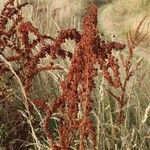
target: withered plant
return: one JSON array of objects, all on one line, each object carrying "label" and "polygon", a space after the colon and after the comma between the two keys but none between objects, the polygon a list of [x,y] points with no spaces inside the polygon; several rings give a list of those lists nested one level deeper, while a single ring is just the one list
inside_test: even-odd
[{"label": "withered plant", "polygon": [[[113,51],[119,51],[125,49],[125,44],[115,42],[102,40],[96,29],[97,25],[97,9],[95,5],[91,5],[90,8],[83,21],[83,29],[81,33],[75,29],[71,29],[61,30],[58,34],[56,38],[41,34],[38,29],[33,26],[31,22],[25,22],[21,14],[20,9],[26,5],[26,3],[21,5],[15,5],[13,0],[9,0],[5,5],[0,17],[0,55],[13,65],[13,63],[18,64],[18,67],[14,69],[23,85],[25,93],[25,97],[23,102],[27,111],[29,118],[32,111],[32,103],[41,109],[45,112],[45,116],[43,128],[49,141],[49,145],[54,150],[68,150],[74,147],[81,150],[86,150],[88,146],[92,149],[96,149],[96,127],[94,124],[94,120],[91,113],[94,106],[94,102],[91,96],[92,91],[96,88],[95,79],[98,75],[98,70],[101,70],[101,75],[108,81],[109,85],[117,89],[121,89],[121,94],[117,95],[110,91],[108,91],[114,98],[119,107],[119,111],[116,122],[120,123],[124,122],[124,108],[127,102],[126,93],[126,87],[129,80],[132,75],[131,66],[131,59],[133,56],[133,48],[131,44],[133,39],[128,36],[129,50],[129,57],[125,61],[123,54],[121,56],[126,75],[125,79],[122,82],[120,72],[120,65],[117,58],[113,55]],[[69,56],[71,64],[64,80],[60,84],[60,90],[61,92],[57,99],[52,100],[49,105],[42,100],[32,99],[31,96],[33,80],[38,73],[43,72],[57,70],[64,70],[59,66],[55,65],[55,60],[61,58],[65,59]],[[55,135],[50,129],[51,116],[55,113],[57,113],[59,118],[57,130],[58,134],[58,138],[56,139]],[[64,50],[61,46],[68,39],[74,40],[77,43],[73,53]],[[5,77],[10,70],[4,62],[1,62],[0,67],[0,75]],[[50,56],[52,60],[50,64],[46,66],[39,66],[40,60],[46,57],[46,54]],[[7,56],[4,52],[8,51],[13,55]],[[11,27],[7,26],[11,20]],[[30,38],[32,33],[35,38]]]}]

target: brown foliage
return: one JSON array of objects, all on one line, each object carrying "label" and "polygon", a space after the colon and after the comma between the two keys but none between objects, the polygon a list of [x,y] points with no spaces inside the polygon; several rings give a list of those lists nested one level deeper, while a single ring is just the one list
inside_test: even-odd
[{"label": "brown foliage", "polygon": [[[97,9],[95,5],[91,6],[87,14],[84,18],[83,25],[83,30],[81,33],[75,29],[71,29],[61,30],[56,38],[41,34],[30,22],[24,22],[20,12],[21,7],[25,6],[26,4],[15,6],[14,4],[14,0],[9,0],[2,11],[0,18],[0,53],[10,62],[20,63],[20,69],[15,70],[23,83],[28,100],[29,106],[31,101],[46,113],[44,125],[44,129],[50,143],[54,150],[67,150],[71,149],[71,146],[75,146],[75,140],[79,140],[80,143],[76,146],[81,150],[87,149],[86,142],[89,137],[93,149],[96,149],[96,138],[95,127],[91,115],[92,109],[93,111],[94,102],[91,96],[91,92],[95,89],[95,78],[98,74],[97,69],[101,70],[102,74],[112,87],[117,88],[121,88],[122,92],[121,95],[117,96],[109,90],[109,92],[115,99],[121,110],[118,115],[118,122],[122,122],[124,119],[124,113],[122,109],[125,105],[127,101],[125,95],[126,85],[132,74],[130,70],[131,65],[131,61],[132,54],[125,62],[122,55],[122,59],[126,73],[126,79],[122,82],[120,78],[120,67],[117,59],[113,56],[112,51],[115,50],[121,50],[125,48],[124,44],[113,42],[112,41],[108,42],[101,39],[97,32],[96,25],[97,27]],[[60,84],[61,94],[57,99],[52,101],[49,106],[41,100],[32,100],[30,96],[31,89],[35,75],[42,71],[62,69],[53,62],[47,66],[39,67],[40,59],[45,58],[47,53],[53,60],[61,58],[66,59],[66,57],[70,57],[71,64],[65,79]],[[59,141],[55,139],[53,134],[49,127],[51,116],[58,111],[59,124],[58,127]],[[76,41],[76,47],[73,54],[61,48],[66,39],[70,39]],[[3,75],[10,70],[2,62],[0,65],[0,74]],[[3,54],[7,47],[14,55],[7,57]],[[9,30],[6,26],[10,19],[13,23]],[[34,55],[33,51],[37,45],[39,49]],[[34,34],[36,38],[32,40],[30,36],[30,33]],[[79,111],[83,115],[79,116]],[[132,50],[130,46],[130,55]],[[96,69],[95,65],[99,65]]]}]

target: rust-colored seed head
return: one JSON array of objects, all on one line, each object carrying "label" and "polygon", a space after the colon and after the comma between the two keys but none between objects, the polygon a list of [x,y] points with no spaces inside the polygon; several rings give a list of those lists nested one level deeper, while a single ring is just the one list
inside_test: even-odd
[{"label": "rust-colored seed head", "polygon": [[[14,4],[14,0],[9,0],[5,6],[0,17],[0,48],[2,55],[6,47],[13,51],[14,55],[7,58],[7,61],[12,62],[21,63],[20,68],[16,70],[24,86],[28,100],[32,101],[34,105],[41,109],[45,112],[44,130],[49,140],[50,144],[54,150],[68,150],[75,145],[74,141],[80,137],[80,144],[79,146],[80,150],[87,150],[86,143],[88,137],[92,143],[91,146],[94,150],[96,149],[96,135],[95,130],[96,128],[91,117],[91,113],[93,110],[94,102],[91,96],[92,91],[96,88],[95,79],[98,75],[97,71],[99,68],[102,72],[102,75],[112,87],[122,89],[122,94],[118,97],[114,94],[110,92],[117,102],[122,110],[126,103],[124,94],[127,82],[130,78],[132,74],[130,71],[131,60],[124,61],[124,66],[126,70],[127,78],[123,84],[120,78],[120,67],[118,61],[112,53],[113,50],[121,50],[125,48],[125,45],[120,43],[110,41],[108,42],[101,39],[97,32],[97,8],[95,5],[91,5],[84,19],[82,32],[80,32],[75,29],[71,29],[61,30],[55,39],[48,35],[43,35],[29,22],[24,22],[20,12],[21,7],[23,7],[27,4],[20,5],[16,7]],[[47,71],[48,70],[64,70],[53,62],[46,66],[39,66],[40,59],[45,58],[47,53],[53,60],[61,58],[63,59],[70,58],[71,64],[64,80],[60,84],[61,95],[51,102],[49,106],[41,100],[32,100],[31,96],[33,81],[38,73]],[[59,123],[58,128],[59,140],[55,140],[53,132],[49,128],[49,123],[53,114],[59,111]],[[61,46],[68,39],[74,40],[77,44],[73,53],[64,50]],[[3,64],[0,67],[0,73],[1,75],[10,70]],[[10,18],[14,21],[10,30],[6,29],[6,25]],[[35,39],[31,40],[29,33],[35,34]],[[123,111],[118,115],[120,120],[123,120]],[[38,50],[35,55],[33,51],[38,45]],[[79,111],[83,114],[80,118],[78,117]],[[47,40],[52,40],[48,44]],[[30,102],[28,102],[28,103],[30,107]]]}]

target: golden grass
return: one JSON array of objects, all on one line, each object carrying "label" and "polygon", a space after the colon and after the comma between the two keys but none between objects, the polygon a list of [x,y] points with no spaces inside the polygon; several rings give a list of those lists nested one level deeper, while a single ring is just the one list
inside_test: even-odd
[{"label": "golden grass", "polygon": [[[147,36],[147,37],[143,42],[142,46],[149,47],[148,42],[150,38],[150,33],[149,26],[150,16],[149,14],[150,10],[148,9],[150,6],[150,2],[147,0],[135,0],[137,1],[131,0],[116,0],[105,8],[104,7],[104,11],[103,15],[100,15],[100,18],[103,17],[101,18],[105,17],[106,22],[104,21],[102,25],[103,26],[106,28],[106,26],[111,28],[115,31],[110,31],[110,29],[108,33],[110,34],[114,34],[113,33],[121,37],[125,38],[125,34],[130,30],[135,31],[141,19],[142,20],[146,15],[147,17],[142,26],[141,31],[143,34],[148,33]],[[110,19],[107,19],[108,18]],[[107,30],[106,31],[107,33]]]},{"label": "golden grass", "polygon": [[[108,85],[104,79],[100,77],[96,79],[97,87],[93,94],[95,101],[95,111],[92,111],[96,118],[97,134],[97,150],[113,149],[118,150],[132,149],[145,150],[149,150],[150,137],[149,136],[150,132],[149,128],[150,124],[150,78],[149,80],[150,71],[149,66],[146,61],[144,61],[139,72],[134,76],[130,82],[127,90],[127,94],[130,98],[128,104],[124,109],[126,113],[125,123],[121,125],[117,125],[114,121],[114,115],[116,112],[115,108],[115,104],[112,99],[113,99],[107,92]],[[84,0],[77,4],[77,0],[72,3],[68,6],[67,0],[65,2],[61,3],[57,1],[51,5],[51,2],[47,0],[43,1],[42,0],[38,0],[38,2],[32,4],[35,6],[29,6],[22,11],[26,19],[32,21],[39,28],[41,32],[55,35],[57,31],[64,27],[75,27],[79,29],[81,28],[81,24],[82,12],[88,5],[87,1]],[[118,28],[122,30],[120,34],[124,34],[130,30],[135,31],[136,26],[145,15],[150,12],[147,9],[149,5],[148,0],[140,0],[127,2],[127,0],[120,0],[114,2],[110,7],[115,10],[108,18],[115,18],[111,20],[117,22],[117,26],[114,22],[112,30]],[[46,73],[41,73],[38,77],[38,82],[34,83],[37,91],[32,95],[39,97],[43,92],[54,93],[57,95],[60,91],[57,89],[59,85],[60,80],[63,80],[65,75],[58,72],[52,73],[48,72]],[[38,142],[39,138],[33,132],[33,135],[37,142],[29,143],[35,145],[35,149],[48,150],[47,141],[40,143]],[[62,66],[67,70],[70,61],[63,61],[61,60],[57,63]],[[68,44],[62,46],[72,51],[74,43],[68,41]],[[102,32],[107,33],[108,37],[111,38],[112,31],[107,32],[108,25]],[[44,61],[41,61],[41,64],[45,64],[49,63],[50,59],[47,55]],[[147,26],[146,24],[143,30],[142,28],[143,34],[147,31]],[[57,15],[57,8],[61,8],[62,6],[62,10]],[[56,15],[53,19],[54,9],[56,9]],[[38,10],[42,9],[42,14],[38,14]],[[0,1],[0,6],[2,6],[4,1]],[[102,25],[100,21],[100,28],[100,30]],[[75,12],[72,12],[72,7]],[[118,33],[116,30],[115,32],[117,35]],[[133,60],[136,61],[137,57]],[[149,62],[149,57],[147,59]],[[105,20],[102,22],[105,23]],[[149,40],[149,37],[146,39]],[[110,23],[112,26],[112,22]],[[13,85],[11,88],[13,89]],[[39,110],[39,114],[41,113]]]}]

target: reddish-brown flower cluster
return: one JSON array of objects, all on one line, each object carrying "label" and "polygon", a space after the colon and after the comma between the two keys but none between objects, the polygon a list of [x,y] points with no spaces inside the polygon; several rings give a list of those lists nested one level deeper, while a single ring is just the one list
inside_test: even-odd
[{"label": "reddish-brown flower cluster", "polygon": [[[50,140],[54,142],[53,136],[48,130],[48,122],[52,114],[57,110],[60,114],[60,126],[58,129],[60,141],[56,143],[50,143],[57,149],[69,149],[70,146],[73,145],[77,137],[80,139],[80,144],[78,145],[79,149],[87,149],[85,144],[88,136],[92,144],[93,149],[96,149],[96,144],[95,127],[91,118],[91,112],[93,108],[93,100],[91,97],[91,93],[95,86],[94,79],[97,75],[95,65],[97,63],[99,63],[100,67],[103,71],[104,74],[108,74],[110,78],[107,78],[107,76],[103,76],[114,86],[118,88],[121,83],[118,70],[119,68],[118,63],[114,59],[114,58],[111,54],[112,49],[121,50],[126,46],[123,44],[112,42],[106,43],[100,39],[100,38],[97,34],[96,28],[97,22],[97,8],[93,5],[90,9],[87,15],[85,16],[83,26],[83,33],[81,33],[80,39],[75,48],[74,53],[71,60],[71,64],[67,75],[64,81],[61,82],[62,95],[55,101],[51,110],[47,115],[45,122],[45,129],[49,135]],[[112,68],[115,77],[114,81],[108,71],[108,68]],[[82,115],[81,117],[78,116],[79,110]],[[105,66],[107,67],[105,71]],[[59,105],[57,104],[59,101]]]},{"label": "reddish-brown flower cluster", "polygon": [[[121,110],[125,106],[126,102],[125,97],[125,90],[127,82],[132,74],[130,71],[130,61],[124,62],[126,70],[127,76],[123,84],[120,78],[119,64],[117,59],[112,55],[112,50],[121,50],[125,48],[124,44],[113,42],[107,42],[101,39],[97,32],[96,25],[97,27],[97,9],[95,5],[91,6],[87,14],[84,18],[82,34],[75,29],[68,29],[60,31],[60,32],[56,38],[52,38],[46,35],[42,35],[30,22],[23,22],[23,19],[19,11],[25,4],[15,7],[14,0],[10,0],[5,6],[0,17],[0,53],[10,62],[20,63],[20,68],[16,70],[24,86],[27,98],[46,113],[44,125],[44,129],[52,147],[55,150],[69,150],[73,146],[81,150],[87,149],[86,142],[90,139],[92,149],[96,149],[96,138],[95,127],[91,115],[93,108],[93,100],[90,93],[96,88],[94,77],[97,77],[97,69],[102,70],[102,74],[106,80],[110,83],[110,85],[116,88],[121,88],[122,92],[121,96],[117,96],[109,90],[110,94],[116,99]],[[55,100],[51,102],[50,106],[39,100],[32,100],[30,96],[31,88],[33,83],[32,82],[36,74],[42,71],[51,70],[58,70],[63,68],[56,66],[54,62],[47,66],[39,67],[39,60],[46,57],[46,53],[50,55],[52,59],[63,58],[69,57],[71,61],[70,67],[65,79],[61,83],[60,87],[62,94]],[[58,128],[59,140],[54,139],[53,133],[49,128],[49,124],[51,117],[55,112],[58,112],[59,122]],[[76,47],[73,53],[68,52],[61,48],[66,39],[70,39],[76,41]],[[0,65],[0,73],[1,75],[10,70],[2,62]],[[7,58],[4,53],[4,52],[7,48],[15,54]],[[11,18],[13,21],[13,25],[7,30],[6,25]],[[123,120],[123,111],[121,111],[119,115],[119,121]],[[31,39],[29,33],[35,34],[36,39]],[[39,49],[34,55],[33,51],[37,48],[35,48],[38,44]],[[79,144],[75,143],[78,138]],[[48,45],[46,39],[50,40]],[[98,68],[95,68],[96,64],[98,64]]]}]

